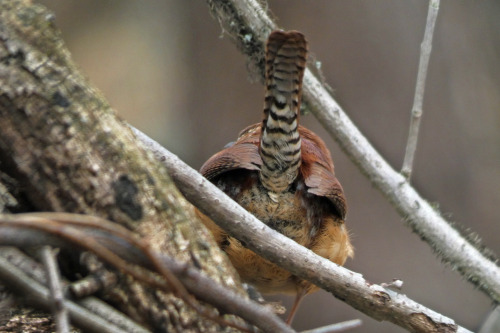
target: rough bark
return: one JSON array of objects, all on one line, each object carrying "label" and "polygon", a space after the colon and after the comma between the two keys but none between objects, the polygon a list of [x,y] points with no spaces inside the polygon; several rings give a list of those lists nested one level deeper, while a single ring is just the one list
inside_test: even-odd
[{"label": "rough bark", "polygon": [[[213,279],[230,288],[238,288],[239,282],[236,274],[194,215],[190,206],[179,193],[164,168],[152,156],[137,145],[134,135],[124,121],[119,118],[96,88],[92,86],[78,70],[53,23],[53,15],[43,7],[26,0],[0,0],[0,169],[18,181],[23,191],[36,210],[73,212],[100,216],[127,227],[148,240],[155,250],[174,256],[178,259],[195,264]],[[218,331],[221,327],[200,317],[195,311],[170,294],[154,292],[124,275],[118,285],[107,293],[106,298],[131,316],[153,328],[173,332],[204,331]]]}]

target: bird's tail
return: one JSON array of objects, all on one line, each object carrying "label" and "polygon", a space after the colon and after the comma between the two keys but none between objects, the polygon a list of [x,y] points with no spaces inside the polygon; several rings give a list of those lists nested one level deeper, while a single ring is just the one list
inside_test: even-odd
[{"label": "bird's tail", "polygon": [[302,81],[306,64],[307,50],[307,43],[304,36],[300,32],[294,31],[285,32],[281,31],[274,31],[269,36],[266,48],[266,90],[264,108],[264,114],[260,142],[260,153],[263,163],[260,174],[261,182],[268,191],[275,193],[285,192],[297,176],[301,162],[301,142],[298,130],[298,126],[302,89]]}]

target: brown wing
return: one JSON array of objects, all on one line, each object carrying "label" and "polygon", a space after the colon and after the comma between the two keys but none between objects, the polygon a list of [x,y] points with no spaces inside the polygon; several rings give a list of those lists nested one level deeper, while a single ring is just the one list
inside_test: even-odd
[{"label": "brown wing", "polygon": [[[344,219],[347,211],[347,207],[343,189],[341,185],[335,176],[333,164],[330,153],[321,139],[311,131],[299,125],[299,131],[302,141],[302,164],[300,170],[303,177],[309,193],[319,196],[325,197],[331,201],[340,217]],[[238,140],[231,146],[221,151],[214,155],[201,167],[200,172],[203,176],[210,180],[228,171],[237,169],[260,170],[262,162],[258,149],[261,130],[261,124],[257,123],[248,127],[241,131]]]},{"label": "brown wing", "polygon": [[260,166],[263,164],[258,150],[258,146],[260,134],[260,122],[246,128],[241,132],[237,141],[231,146],[219,152],[214,155],[204,163],[199,172],[205,177],[210,180],[228,171],[237,169],[260,170]]},{"label": "brown wing", "polygon": [[333,162],[329,151],[326,147],[324,143],[319,137],[309,130],[300,126],[299,130],[302,140],[302,155],[303,157],[301,169],[300,169],[309,193],[328,198],[331,201],[340,217],[344,219],[347,212],[347,207],[343,189],[340,183],[335,176]]}]

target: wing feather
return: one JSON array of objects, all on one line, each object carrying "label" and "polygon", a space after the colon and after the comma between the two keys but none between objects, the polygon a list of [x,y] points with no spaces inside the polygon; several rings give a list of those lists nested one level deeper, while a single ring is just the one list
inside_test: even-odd
[{"label": "wing feather", "polygon": [[[343,189],[339,181],[335,176],[334,167],[330,153],[325,144],[319,137],[309,130],[299,125],[299,132],[301,136],[302,162],[300,169],[300,173],[304,179],[305,184],[308,192],[317,196],[326,198],[332,203],[335,210],[342,219],[346,218],[347,206]],[[238,169],[259,170],[262,164],[262,160],[259,153],[259,145],[261,130],[261,124],[257,123],[246,128],[241,132],[237,141],[232,145],[217,153],[204,163],[200,170],[201,174],[208,179],[212,180],[222,174],[229,171]]]},{"label": "wing feather", "polygon": [[237,169],[260,170],[260,166],[263,164],[258,150],[258,146],[260,134],[260,123],[248,127],[241,132],[237,141],[232,145],[215,154],[203,164],[199,172],[205,177],[210,180],[226,172]]},{"label": "wing feather", "polygon": [[316,135],[302,126],[299,130],[302,138],[302,152],[303,159],[301,169],[301,173],[303,177],[309,193],[322,197],[326,197],[333,205],[339,216],[344,219],[347,212],[347,205],[343,189],[339,181],[335,176],[334,167],[330,153],[323,141]]}]

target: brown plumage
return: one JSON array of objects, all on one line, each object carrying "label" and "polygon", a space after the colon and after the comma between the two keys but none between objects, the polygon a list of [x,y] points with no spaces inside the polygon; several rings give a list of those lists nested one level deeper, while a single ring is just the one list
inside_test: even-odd
[{"label": "brown plumage", "polygon": [[[306,63],[307,45],[303,35],[296,31],[274,31],[269,37],[266,50],[266,89],[263,121],[248,127],[241,132],[236,142],[210,158],[202,167],[200,171],[204,176],[264,223],[320,255],[340,265],[349,257],[354,254],[344,222],[347,208],[342,187],[336,177],[330,153],[321,139],[311,131],[298,125],[301,96],[302,80]],[[296,300],[287,321],[291,321],[299,303],[303,296],[319,289],[310,283],[294,276],[245,248],[239,241],[228,235],[207,217],[198,212],[204,222],[211,231],[220,247],[225,251],[242,278],[263,293],[275,293],[296,294]]]}]

